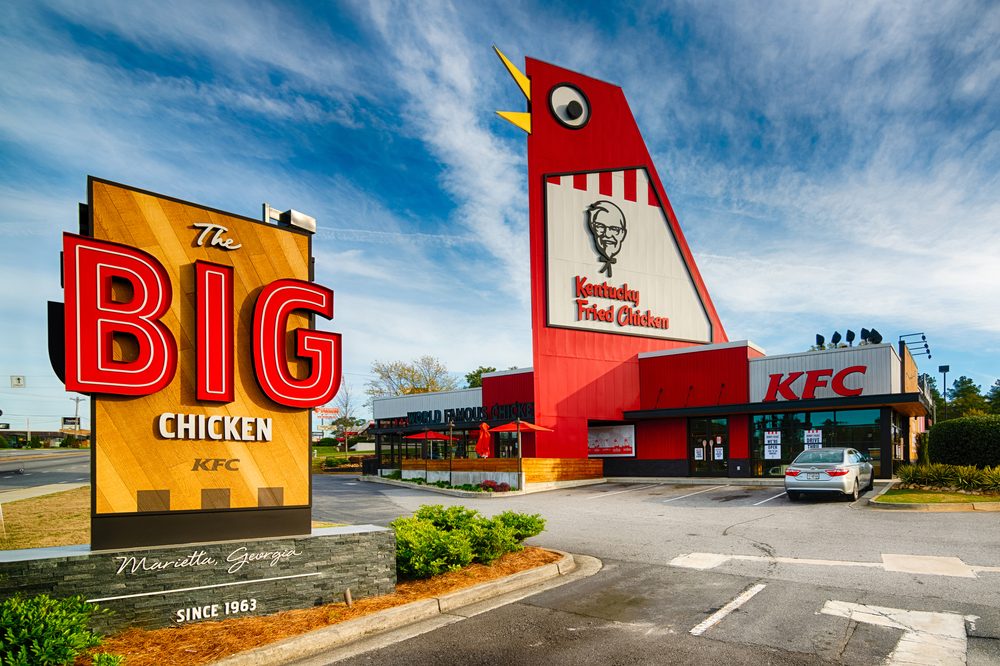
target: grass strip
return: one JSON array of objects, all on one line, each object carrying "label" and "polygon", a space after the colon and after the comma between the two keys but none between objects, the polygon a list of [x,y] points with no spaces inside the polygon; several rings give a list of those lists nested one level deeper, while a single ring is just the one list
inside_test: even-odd
[{"label": "grass strip", "polygon": [[915,504],[960,503],[972,503],[995,502],[1000,501],[1000,496],[978,495],[971,495],[942,491],[930,491],[907,489],[892,489],[878,497],[878,501],[886,503]]},{"label": "grass strip", "polygon": [[6,538],[0,533],[0,550],[53,547],[90,543],[90,486],[85,486],[71,490],[3,504],[2,507]]}]

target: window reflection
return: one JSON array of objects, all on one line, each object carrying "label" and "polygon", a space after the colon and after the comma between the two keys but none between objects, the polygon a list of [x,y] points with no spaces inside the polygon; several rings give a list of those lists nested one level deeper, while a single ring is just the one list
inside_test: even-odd
[{"label": "window reflection", "polygon": [[878,475],[881,434],[880,409],[862,409],[810,412],[790,412],[754,415],[751,432],[751,466],[753,475],[780,477],[794,458],[808,447],[852,447],[871,456]]}]

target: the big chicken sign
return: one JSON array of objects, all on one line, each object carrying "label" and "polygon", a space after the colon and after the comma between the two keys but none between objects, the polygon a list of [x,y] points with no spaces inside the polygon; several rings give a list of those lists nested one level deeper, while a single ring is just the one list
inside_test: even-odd
[{"label": "the big chicken sign", "polygon": [[621,87],[527,57],[524,74],[497,51],[528,102],[527,112],[498,112],[501,116],[528,133],[527,146],[529,186],[535,421],[554,430],[535,434],[535,450],[525,452],[540,457],[587,458],[588,428],[624,423],[621,412],[639,409],[638,354],[699,344],[728,341]]},{"label": "the big chicken sign", "polygon": [[277,224],[248,219],[90,177],[88,207],[81,211],[81,235],[65,233],[62,253],[65,305],[51,304],[55,319],[62,314],[64,343],[51,345],[54,368],[63,370],[66,389],[92,394],[92,547],[109,548],[309,533],[311,519],[310,408],[332,400],[341,382],[341,335],[315,330],[315,316],[333,318],[333,291],[312,282],[311,236],[315,228],[312,220],[291,211]]}]

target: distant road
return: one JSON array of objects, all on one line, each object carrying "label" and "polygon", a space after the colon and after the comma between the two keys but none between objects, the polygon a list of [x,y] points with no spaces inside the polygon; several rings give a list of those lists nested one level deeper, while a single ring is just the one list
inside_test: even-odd
[{"label": "distant road", "polygon": [[[44,450],[8,450],[0,451],[0,491],[17,489],[50,484],[86,483],[90,481],[90,451],[59,452]],[[12,458],[22,458],[24,474],[14,472],[19,465]]]}]

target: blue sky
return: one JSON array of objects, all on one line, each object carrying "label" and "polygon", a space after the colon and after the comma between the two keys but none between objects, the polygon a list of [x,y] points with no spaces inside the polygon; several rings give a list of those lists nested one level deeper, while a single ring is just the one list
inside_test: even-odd
[{"label": "blue sky", "polygon": [[[950,363],[950,380],[966,374],[987,389],[1000,375],[1000,5],[974,2],[650,2],[619,9],[611,3],[286,2],[6,2],[0,9],[0,189],[4,213],[0,218],[0,408],[12,428],[52,428],[74,408],[49,367],[45,343],[45,301],[61,301],[58,266],[62,230],[74,230],[89,174],[248,216],[259,217],[262,201],[317,217],[317,280],[336,292],[336,319],[323,327],[344,333],[346,377],[361,394],[372,362],[436,355],[461,375],[481,365],[525,367],[532,363],[528,293],[526,145],[524,134],[492,113],[523,108],[522,96],[490,49],[495,44],[519,67],[527,55],[622,85],[730,339],[751,339],[772,354],[804,351],[818,334],[875,327],[891,342],[903,333],[926,332],[934,359],[917,358],[923,372]],[[9,389],[6,375],[27,375],[27,389]]]}]

